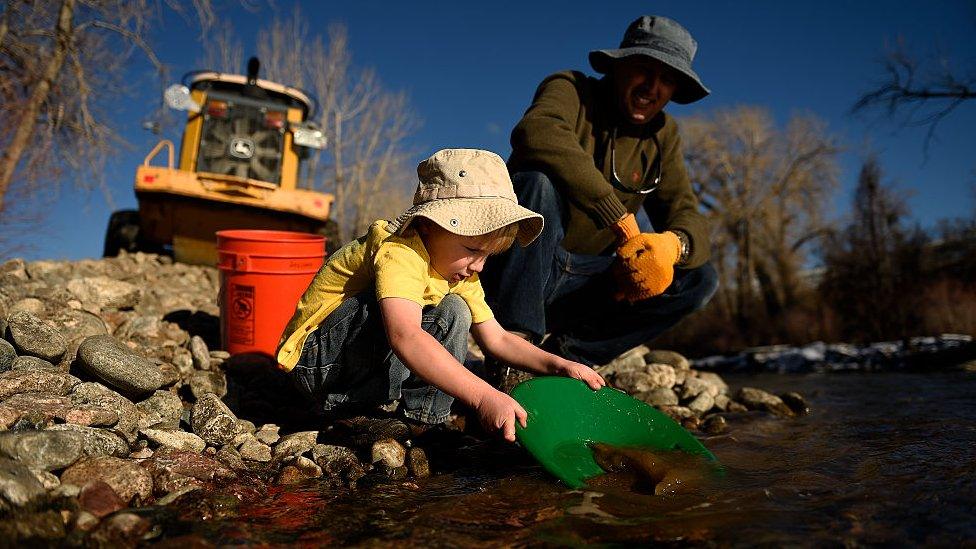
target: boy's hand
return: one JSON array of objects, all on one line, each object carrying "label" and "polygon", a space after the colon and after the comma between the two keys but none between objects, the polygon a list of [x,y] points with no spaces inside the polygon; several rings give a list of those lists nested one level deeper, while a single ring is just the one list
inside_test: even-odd
[{"label": "boy's hand", "polygon": [[496,390],[492,390],[485,394],[475,407],[484,428],[489,431],[501,431],[505,439],[511,442],[515,442],[515,424],[516,420],[524,428],[526,427],[527,413],[520,404],[508,395]]},{"label": "boy's hand", "polygon": [[585,382],[592,390],[597,390],[605,386],[606,382],[601,375],[591,368],[583,364],[563,359],[557,367],[557,372],[561,375],[579,380]]}]

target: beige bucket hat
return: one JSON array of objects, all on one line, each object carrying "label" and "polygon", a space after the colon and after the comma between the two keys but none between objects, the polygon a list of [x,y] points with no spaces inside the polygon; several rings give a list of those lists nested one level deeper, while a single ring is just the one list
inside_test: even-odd
[{"label": "beige bucket hat", "polygon": [[417,168],[419,183],[413,199],[413,206],[396,218],[387,228],[400,235],[416,217],[425,217],[449,232],[463,236],[476,236],[486,234],[513,223],[518,223],[517,241],[525,247],[539,236],[545,223],[542,216],[526,208],[519,206],[507,168],[501,157],[491,151],[472,149],[443,149],[420,163]]}]

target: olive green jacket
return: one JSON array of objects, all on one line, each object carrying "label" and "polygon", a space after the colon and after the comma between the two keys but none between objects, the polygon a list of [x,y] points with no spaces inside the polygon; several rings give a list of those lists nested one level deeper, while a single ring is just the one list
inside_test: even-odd
[{"label": "olive green jacket", "polygon": [[[546,78],[540,85],[531,105],[510,135],[513,151],[508,163],[511,172],[538,171],[545,173],[567,201],[566,233],[562,245],[568,252],[595,255],[612,253],[616,238],[609,227],[627,212],[636,213],[642,203],[656,231],[680,230],[690,238],[690,255],[680,266],[686,268],[698,267],[709,259],[710,243],[706,219],[698,210],[698,202],[687,176],[677,126],[673,118],[663,112],[647,124],[634,125],[621,120],[609,78],[597,79],[575,71],[557,73]],[[637,190],[650,184],[654,174],[650,168],[658,152],[651,135],[656,134],[662,153],[660,185],[649,194],[630,193],[612,186],[611,138],[615,124],[618,128],[615,143],[616,171],[623,185]],[[639,181],[646,170],[645,181]]]}]

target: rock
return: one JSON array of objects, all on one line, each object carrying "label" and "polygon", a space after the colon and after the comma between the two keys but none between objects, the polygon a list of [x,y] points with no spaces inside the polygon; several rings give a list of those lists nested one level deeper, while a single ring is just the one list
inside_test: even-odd
[{"label": "rock", "polygon": [[26,262],[21,258],[13,258],[1,264],[0,265],[0,274],[7,276],[14,280],[23,281],[27,281],[29,278],[26,268]]},{"label": "rock", "polygon": [[[244,463],[241,453],[237,450],[230,446],[224,446],[213,456],[232,470],[239,472],[248,470],[248,466]],[[267,454],[268,460],[270,461],[271,455],[269,446]]]},{"label": "rock", "polygon": [[680,406],[663,406],[659,409],[676,421],[680,422],[682,420],[687,418],[694,417],[694,413],[686,407]]},{"label": "rock", "polygon": [[425,478],[430,476],[430,471],[429,462],[425,453],[424,450],[418,447],[413,447],[408,450],[407,458],[408,468],[411,475],[415,478]]},{"label": "rock", "polygon": [[44,471],[61,470],[76,462],[83,454],[83,438],[79,433],[50,431],[21,431],[0,433],[0,452],[10,458],[15,459],[31,468]]},{"label": "rock", "polygon": [[163,380],[161,387],[168,387],[176,384],[181,381],[181,374],[177,367],[171,364],[165,363],[159,365],[159,370]]},{"label": "rock", "polygon": [[[46,493],[44,488],[27,466],[12,459],[0,457],[0,497],[7,506],[18,508],[27,506],[40,501],[45,497]],[[0,505],[0,511],[5,506]]]},{"label": "rock", "polygon": [[99,518],[102,518],[121,509],[125,508],[126,503],[116,492],[110,485],[105,482],[96,480],[88,483],[82,488],[78,496],[78,502],[81,508],[86,511]]},{"label": "rock", "polygon": [[641,345],[625,352],[606,365],[596,368],[596,371],[605,377],[612,376],[625,372],[637,370],[643,370],[646,364],[644,357],[650,350],[645,346]]},{"label": "rock", "polygon": [[9,428],[15,424],[22,416],[22,412],[6,405],[0,403],[0,430],[4,430]]},{"label": "rock", "polygon": [[308,478],[318,478],[322,476],[323,472],[322,468],[309,458],[302,456],[296,456],[290,464],[298,469]]},{"label": "rock", "polygon": [[82,368],[95,377],[116,389],[126,397],[138,397],[162,387],[164,380],[158,368],[150,361],[135,354],[113,337],[105,335],[88,337],[80,344],[78,352],[78,361]]},{"label": "rock", "polygon": [[701,422],[699,418],[695,416],[691,417],[680,419],[680,423],[685,430],[693,431],[699,429]]},{"label": "rock", "polygon": [[[236,473],[216,459],[199,453],[183,451],[170,448],[160,448],[153,457],[143,462],[143,466],[156,478],[161,475],[168,474],[191,478],[205,482],[231,480],[237,477]],[[165,491],[172,491],[172,487]]]},{"label": "rock", "polygon": [[0,522],[0,541],[5,542],[4,546],[11,547],[54,547],[65,546],[66,531],[63,514],[53,510],[46,510],[37,512],[19,513],[16,518]]},{"label": "rock", "polygon": [[50,492],[60,486],[60,481],[57,476],[50,472],[41,470],[31,469],[31,471],[46,491]]},{"label": "rock", "polygon": [[206,344],[202,338],[195,335],[190,340],[190,350],[192,357],[194,368],[201,370],[210,370],[211,365],[210,354]]},{"label": "rock", "polygon": [[730,413],[743,413],[749,410],[746,406],[740,403],[733,400],[730,400],[726,411]]},{"label": "rock", "polygon": [[94,277],[78,278],[68,281],[67,288],[73,295],[87,307],[99,309],[131,309],[138,303],[141,293],[138,287],[130,283],[102,276]]},{"label": "rock", "polygon": [[613,377],[613,384],[618,388],[632,394],[649,391],[659,387],[669,388],[673,386],[675,381],[675,376],[674,369],[668,365],[660,364],[647,365],[643,370],[636,370],[626,371],[618,374]]},{"label": "rock", "polygon": [[57,330],[41,320],[37,316],[25,311],[21,311],[10,314],[7,319],[7,330],[8,338],[20,355],[32,355],[56,364],[67,350],[67,342]]},{"label": "rock", "polygon": [[277,460],[287,456],[294,455],[301,455],[311,450],[316,444],[319,431],[305,431],[290,434],[283,437],[280,440],[274,447],[274,455]]},{"label": "rock", "polygon": [[374,443],[371,449],[371,463],[381,463],[389,468],[396,468],[404,465],[406,456],[406,452],[404,448],[400,443],[393,439],[384,439]]},{"label": "rock", "polygon": [[714,397],[709,394],[710,393],[706,391],[701,393],[690,402],[686,406],[697,415],[701,415],[711,410],[714,405]]},{"label": "rock", "polygon": [[139,542],[152,528],[152,522],[134,513],[128,512],[121,512],[110,516],[101,521],[89,535],[88,541],[92,546],[101,547],[135,547]]},{"label": "rock", "polygon": [[731,400],[727,395],[723,394],[719,394],[714,397],[715,405],[716,408],[722,411],[727,411],[729,404]]},{"label": "rock", "polygon": [[70,394],[73,403],[77,405],[89,405],[110,410],[116,413],[118,421],[112,429],[130,443],[134,442],[137,437],[139,414],[139,409],[128,399],[99,383],[85,382],[74,387]]},{"label": "rock", "polygon": [[190,421],[193,432],[200,436],[204,441],[215,446],[221,446],[231,441],[238,433],[238,422],[236,417],[217,395],[209,393],[201,396],[192,408]]},{"label": "rock", "polygon": [[92,457],[104,456],[127,457],[130,452],[130,448],[124,439],[112,431],[92,427],[70,424],[62,424],[49,427],[47,431],[64,431],[73,432],[81,435],[83,439],[82,449],[85,456]]},{"label": "rock", "polygon": [[265,444],[272,445],[278,442],[280,438],[279,433],[279,426],[274,424],[264,424],[254,434],[259,441]]},{"label": "rock", "polygon": [[312,450],[312,455],[313,459],[322,469],[325,474],[331,477],[338,477],[346,474],[351,471],[362,468],[359,460],[353,451],[349,448],[341,446],[321,444],[316,444]]},{"label": "rock", "polygon": [[158,445],[187,451],[202,452],[206,447],[206,442],[200,437],[194,434],[176,430],[150,429],[143,429],[140,433],[151,441]]},{"label": "rock", "polygon": [[8,315],[9,314],[22,311],[30,313],[37,316],[43,316],[46,311],[46,306],[42,300],[33,297],[29,297],[20,300],[11,305]]},{"label": "rock", "polygon": [[678,397],[672,389],[663,387],[659,387],[649,391],[645,391],[637,394],[637,398],[655,407],[678,405],[679,401]]},{"label": "rock", "polygon": [[679,392],[679,397],[682,402],[687,402],[697,397],[697,396],[710,390],[710,385],[697,377],[687,376],[684,384]]},{"label": "rock", "polygon": [[749,410],[757,410],[766,411],[784,417],[792,417],[796,414],[778,397],[760,389],[747,387],[742,387],[735,398],[746,406]]},{"label": "rock", "polygon": [[289,465],[282,468],[275,482],[278,485],[291,485],[301,483],[309,478],[298,468],[292,465]]},{"label": "rock", "polygon": [[109,333],[108,326],[99,316],[85,310],[67,309],[63,309],[53,316],[53,320],[61,326],[62,332],[68,342],[80,342],[88,337],[98,335],[106,335]]},{"label": "rock", "polygon": [[708,389],[710,395],[714,397],[720,394],[727,394],[729,389],[728,386],[718,374],[711,372],[698,372],[696,377],[710,388]]},{"label": "rock", "polygon": [[726,419],[720,415],[711,415],[704,420],[701,430],[710,435],[716,435],[725,432],[728,428]]},{"label": "rock", "polygon": [[225,374],[218,371],[195,371],[189,376],[189,383],[191,392],[195,398],[199,398],[208,393],[212,393],[221,398],[227,394],[227,383]]},{"label": "rock", "polygon": [[172,362],[180,372],[182,378],[186,381],[188,381],[190,377],[195,371],[193,367],[192,356],[189,350],[181,347],[173,348]]},{"label": "rock", "polygon": [[172,392],[161,390],[157,390],[148,398],[136,404],[137,408],[145,413],[156,413],[160,418],[160,423],[156,425],[156,428],[165,429],[175,429],[179,428],[180,419],[183,412],[183,404],[179,396]]},{"label": "rock", "polygon": [[649,364],[666,364],[677,370],[688,370],[690,366],[689,360],[677,352],[666,350],[651,350],[643,355],[644,361]]},{"label": "rock", "polygon": [[[57,366],[46,360],[33,356],[26,355],[16,357],[10,365],[10,370],[43,371],[51,371],[62,372],[62,370]],[[67,373],[65,370],[63,373]]]},{"label": "rock", "polygon": [[172,504],[181,497],[189,493],[202,489],[202,487],[197,485],[190,485],[165,493],[167,494],[156,501],[156,506],[166,506]]},{"label": "rock", "polygon": [[211,359],[222,360],[220,361],[225,361],[231,357],[230,353],[226,351],[220,350],[211,350],[209,353]]},{"label": "rock", "polygon": [[73,484],[84,487],[88,482],[101,481],[107,483],[127,504],[143,502],[151,496],[153,489],[153,482],[150,473],[136,462],[111,456],[98,456],[80,460],[62,473],[61,482],[67,484]]},{"label": "rock", "polygon": [[0,338],[0,373],[10,370],[14,361],[17,357],[17,355],[13,345],[4,339]]},{"label": "rock", "polygon": [[80,510],[74,519],[74,529],[83,532],[89,532],[95,529],[100,522],[99,518],[88,511]]},{"label": "rock", "polygon": [[81,382],[78,378],[62,372],[48,371],[12,370],[0,374],[0,399],[5,399],[12,395],[22,393],[49,393],[61,396],[67,395],[72,389]]},{"label": "rock", "polygon": [[20,393],[11,396],[2,402],[5,406],[17,411],[23,416],[29,418],[32,423],[47,423],[56,418],[63,419],[71,408],[72,404],[70,397],[44,393]]},{"label": "rock", "polygon": [[808,405],[804,398],[799,393],[793,392],[789,392],[779,395],[780,399],[793,411],[795,415],[806,415],[810,410]]},{"label": "rock", "polygon": [[248,435],[238,449],[240,453],[240,457],[245,460],[261,462],[269,462],[272,458],[272,450],[270,446],[261,442],[252,435]]},{"label": "rock", "polygon": [[238,418],[238,432],[243,433],[254,434],[256,431],[256,427],[253,422],[243,419]]}]

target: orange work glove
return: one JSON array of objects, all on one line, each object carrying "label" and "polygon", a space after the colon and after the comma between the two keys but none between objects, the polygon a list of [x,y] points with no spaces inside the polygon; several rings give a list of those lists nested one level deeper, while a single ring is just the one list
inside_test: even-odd
[{"label": "orange work glove", "polygon": [[613,267],[613,271],[618,287],[615,298],[620,301],[625,299],[631,303],[659,295],[673,282],[674,266],[680,256],[681,244],[677,235],[671,232],[657,233],[641,233],[632,214],[628,215],[612,227],[620,243],[617,252],[618,257]]}]

